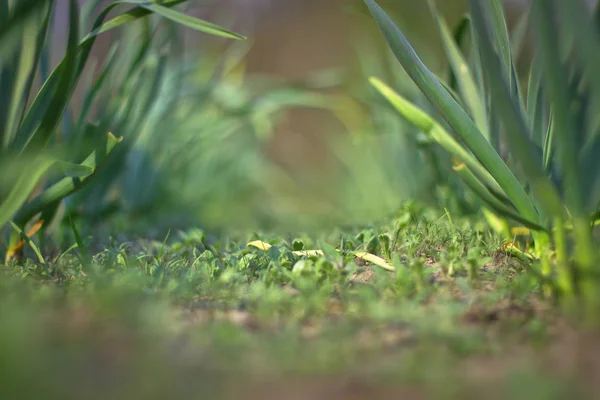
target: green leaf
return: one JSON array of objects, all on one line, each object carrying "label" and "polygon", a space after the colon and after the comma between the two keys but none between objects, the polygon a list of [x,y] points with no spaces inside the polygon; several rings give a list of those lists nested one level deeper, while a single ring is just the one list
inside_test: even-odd
[{"label": "green leaf", "polygon": [[[63,61],[59,66],[59,77],[47,105],[46,109],[36,109],[40,113],[32,116],[33,120],[41,122],[30,132],[32,133],[20,131],[15,139],[16,149],[13,147],[14,150],[18,151],[22,154],[30,146],[37,150],[46,146],[57,128],[63,114],[72,96],[78,76],[77,70],[79,61],[78,56],[79,24],[79,9],[76,0],[70,0],[69,15],[69,32],[66,55]],[[50,82],[48,79],[44,85],[45,86]]]},{"label": "green leaf", "polygon": [[487,206],[501,216],[511,219],[522,224],[531,229],[539,231],[548,231],[545,227],[524,218],[512,209],[508,207],[491,194],[487,187],[484,186],[480,181],[465,164],[455,162],[453,169],[459,175],[463,181],[483,202]]},{"label": "green leaf", "polygon": [[[452,34],[453,42],[458,46],[459,52],[464,53],[465,51],[466,43],[468,38],[470,38],[469,31],[470,33],[470,18],[468,14],[465,14],[454,29]],[[449,80],[449,86],[456,89],[457,85],[456,78],[454,74],[451,69]]]},{"label": "green leaf", "polygon": [[84,268],[88,266],[90,258],[86,247],[72,217],[70,213],[68,215],[69,224],[73,233],[75,237],[78,250],[78,257],[81,263]]},{"label": "green leaf", "polygon": [[[14,219],[17,224],[24,224],[39,212],[49,206],[63,199],[88,183],[97,171],[105,162],[115,147],[121,140],[108,133],[106,137],[105,141],[100,143],[97,147],[81,164],[82,168],[85,167],[92,171],[90,174],[79,177],[67,177],[59,181],[48,188],[41,194],[22,207],[18,212]],[[52,161],[46,170],[56,161]]]},{"label": "green leaf", "polygon": [[[4,4],[4,9],[0,8],[0,61],[12,57],[16,49],[20,47],[21,43],[19,39],[20,37],[22,25],[35,16],[44,5],[43,3],[49,4],[53,7],[54,1],[50,0],[20,0],[13,2],[14,6],[10,9],[10,13]],[[3,16],[8,16],[7,18]]]},{"label": "green leaf", "polygon": [[530,68],[528,80],[527,100],[526,105],[527,117],[530,124],[530,128],[532,132],[532,138],[537,145],[542,146],[546,142],[548,128],[547,130],[549,116],[547,110],[545,97],[541,85],[541,67],[539,57],[534,57]]},{"label": "green leaf", "polygon": [[[9,97],[8,101],[0,106],[0,112],[2,112],[2,120],[5,120],[4,126],[0,126],[0,137],[2,140],[0,147],[6,148],[13,138],[17,130],[20,123],[20,117],[29,93],[27,89],[29,82],[32,81],[39,56],[38,39],[38,34],[40,30],[40,24],[37,18],[30,18],[24,21],[22,28],[21,47],[18,56],[9,68],[12,76],[10,80],[5,80],[0,86],[5,96]],[[43,35],[47,32],[42,31]],[[4,74],[8,71],[2,71]],[[3,66],[3,69],[8,66]],[[49,9],[47,13],[49,16]]]},{"label": "green leaf", "polygon": [[88,165],[76,164],[63,161],[59,161],[54,164],[61,172],[63,176],[72,178],[79,177],[86,177],[90,175],[94,172],[94,168]]},{"label": "green leaf", "polygon": [[530,20],[530,14],[528,8],[519,18],[513,32],[511,40],[511,52],[515,60],[515,64],[522,52],[524,47]]},{"label": "green leaf", "polygon": [[489,141],[489,131],[487,117],[485,107],[485,103],[480,96],[480,92],[472,75],[467,61],[463,56],[448,27],[444,19],[437,10],[434,0],[428,0],[433,17],[437,24],[450,65],[458,84],[462,98],[469,112],[480,131]]},{"label": "green leaf", "polygon": [[[218,36],[234,39],[245,39],[245,37],[236,33],[232,32],[212,23],[193,17],[172,9],[175,5],[183,3],[186,0],[175,0],[161,5],[144,1],[125,0],[112,3],[107,9],[111,9],[119,5],[129,4],[137,6],[126,13],[120,15],[101,25],[95,27],[94,30],[87,35],[82,42],[85,42],[100,34],[108,31],[125,24],[155,13],[180,24],[196,30]],[[109,14],[103,12],[104,15]]]},{"label": "green leaf", "polygon": [[20,235],[21,239],[31,247],[34,251],[37,257],[40,264],[44,265],[46,264],[44,258],[36,244],[34,243],[20,227],[13,222],[11,221],[10,223],[15,231]]},{"label": "green leaf", "polygon": [[0,226],[4,226],[12,218],[29,196],[39,181],[55,162],[52,158],[39,156],[31,162],[29,166],[21,172],[17,181],[8,194],[8,195],[0,204]]},{"label": "green leaf", "polygon": [[215,36],[219,36],[227,38],[241,40],[246,39],[244,36],[225,29],[217,25],[183,13],[167,7],[154,3],[150,3],[146,1],[142,1],[136,2],[132,1],[131,4],[138,4],[142,7],[175,22],[179,24],[193,29],[198,31],[207,33]]},{"label": "green leaf", "polygon": [[490,16],[488,21],[490,29],[489,30],[492,40],[491,40],[499,54],[503,71],[509,79],[509,86],[511,95],[514,102],[521,102],[518,85],[518,78],[514,64],[511,49],[511,42],[503,6],[503,0],[487,0],[485,3],[485,16]]},{"label": "green leaf", "polygon": [[[103,66],[98,76],[84,93],[84,99],[77,125],[80,126],[84,125],[91,108],[95,100],[107,81],[107,80],[115,65],[117,59],[116,55],[119,48],[119,44],[117,41],[109,50],[105,58]],[[93,78],[95,72],[93,69],[89,76]]]}]

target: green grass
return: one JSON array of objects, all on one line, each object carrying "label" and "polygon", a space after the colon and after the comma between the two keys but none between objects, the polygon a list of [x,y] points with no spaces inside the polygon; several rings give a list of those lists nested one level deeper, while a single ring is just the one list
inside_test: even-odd
[{"label": "green grass", "polygon": [[[37,392],[53,398],[76,398],[84,392],[93,398],[141,398],[145,392],[154,398],[208,395],[227,398],[246,393],[256,395],[295,388],[303,396],[331,394],[341,399],[355,389],[390,396],[403,390],[433,396],[443,394],[520,393],[524,387],[533,394],[555,396],[584,392],[591,382],[555,364],[538,371],[538,364],[552,356],[545,346],[557,344],[569,333],[567,320],[562,319],[541,296],[536,278],[527,273],[527,263],[504,252],[501,240],[480,223],[462,219],[450,221],[446,215],[425,209],[405,209],[396,221],[359,229],[335,230],[325,234],[283,237],[260,233],[214,237],[197,230],[174,233],[164,240],[124,242],[94,255],[90,264],[82,264],[75,250],[50,259],[45,265],[33,262],[3,266],[0,287],[0,347],[3,353],[0,374],[4,392],[34,396]],[[392,273],[361,262],[350,255],[353,250],[367,250],[390,260],[397,270]],[[325,256],[295,257],[292,250],[323,248]],[[267,252],[245,245],[256,238],[274,244]]]},{"label": "green grass", "polygon": [[[469,0],[469,23],[473,47],[463,52],[431,0],[430,7],[443,40],[456,88],[452,87],[437,77],[421,60],[402,31],[374,0],[364,0],[374,19],[401,66],[440,115],[439,122],[398,94],[378,79],[371,79],[371,83],[388,99],[401,114],[453,156],[454,169],[464,182],[477,196],[482,204],[502,219],[507,232],[510,220],[531,229],[532,251],[541,262],[540,273],[551,291],[569,308],[593,324],[596,319],[600,285],[597,279],[598,253],[594,245],[594,230],[600,198],[593,188],[599,176],[597,167],[589,169],[591,158],[595,158],[600,141],[598,120],[593,116],[600,90],[592,71],[597,59],[587,56],[591,48],[600,48],[597,19],[588,15],[584,1],[576,1],[568,11],[560,1],[534,1],[524,20],[532,23],[536,58],[527,71],[529,86],[527,92],[523,92],[512,52],[523,36],[512,36],[508,29],[502,1]],[[558,34],[556,27],[566,27]]]},{"label": "green grass", "polygon": [[[322,74],[291,82],[246,73],[247,42],[228,43],[214,54],[207,51],[182,57],[181,26],[233,40],[242,36],[178,11],[181,1],[152,2],[124,1],[132,7],[104,21],[114,3],[94,20],[96,2],[70,2],[69,38],[64,59],[56,66],[49,66],[52,0],[0,1],[0,111],[0,247],[5,263],[0,265],[0,386],[6,398],[327,398],[593,398],[599,374],[597,323],[597,254],[592,247],[598,215],[598,121],[593,112],[599,98],[596,21],[586,21],[581,7],[568,14],[559,0],[538,1],[520,23],[532,20],[538,46],[534,63],[527,72],[527,92],[513,61],[523,33],[508,32],[499,1],[470,0],[471,15],[453,32],[432,2],[428,2],[448,58],[449,76],[441,79],[424,65],[402,33],[374,0],[365,2],[391,48],[378,60],[368,39],[357,42],[362,85],[342,86],[346,73]],[[264,156],[287,110],[311,107],[332,114],[350,135],[323,139],[327,169],[310,172],[286,169]],[[96,35],[121,27],[105,60],[87,60]],[[78,83],[82,90],[81,107],[75,107],[71,98]],[[557,39],[548,22],[553,18],[565,26]],[[563,63],[560,44],[572,46],[572,59]],[[569,86],[557,78],[568,70]],[[37,92],[33,81],[46,82]]]}]

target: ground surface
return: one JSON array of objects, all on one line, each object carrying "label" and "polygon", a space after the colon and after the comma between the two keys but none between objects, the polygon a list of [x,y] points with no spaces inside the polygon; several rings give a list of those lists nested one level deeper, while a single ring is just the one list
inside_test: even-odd
[{"label": "ground surface", "polygon": [[[600,389],[600,341],[596,335],[578,330],[540,295],[535,279],[525,272],[530,264],[504,252],[500,240],[471,221],[450,221],[442,215],[407,212],[388,225],[303,237],[286,237],[255,234],[218,238],[207,237],[200,230],[171,235],[165,242],[137,241],[110,246],[92,257],[74,250],[49,260],[45,265],[28,261],[20,265],[4,265],[0,293],[0,385],[6,394],[27,398],[93,399],[174,398],[326,399],[517,398],[595,398]],[[354,258],[352,250],[366,250],[386,258],[397,270],[392,273]],[[309,258],[292,255],[291,250],[323,248],[325,255]],[[246,243],[259,238],[274,245],[269,251],[246,247]]]}]

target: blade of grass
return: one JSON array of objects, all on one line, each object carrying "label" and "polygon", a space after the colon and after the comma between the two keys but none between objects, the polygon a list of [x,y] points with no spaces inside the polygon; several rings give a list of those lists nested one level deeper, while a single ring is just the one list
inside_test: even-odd
[{"label": "blade of grass", "polygon": [[538,231],[548,231],[545,227],[527,220],[501,202],[495,197],[490,192],[464,163],[459,162],[455,159],[453,162],[453,169],[461,178],[466,185],[483,201],[484,205],[488,206],[499,215],[503,217],[508,218],[520,223],[529,228]]},{"label": "blade of grass", "polygon": [[245,37],[241,35],[225,29],[217,25],[183,13],[167,7],[154,3],[149,3],[145,1],[140,1],[138,2],[132,2],[132,4],[138,4],[142,7],[177,23],[181,25],[186,26],[195,30],[217,36],[233,39],[245,39]]},{"label": "blade of grass", "polygon": [[14,137],[25,113],[26,102],[29,97],[35,76],[35,72],[39,63],[43,44],[48,32],[51,13],[51,8],[45,6],[49,4],[40,4],[35,14],[23,21],[21,37],[16,40],[22,45],[15,59],[3,63],[0,72],[0,88],[3,99],[0,103],[0,153],[7,147]]},{"label": "blade of grass", "polygon": [[503,70],[509,79],[509,87],[513,101],[518,102],[522,107],[521,100],[519,91],[518,78],[514,64],[511,49],[511,42],[502,0],[488,0],[485,5],[486,7],[486,13],[483,15],[489,15],[490,32],[493,37],[492,42],[496,45],[499,52]]},{"label": "blade of grass", "polygon": [[[107,79],[113,69],[117,59],[116,54],[120,44],[117,41],[109,50],[107,54],[102,68],[100,73],[88,90],[84,91],[84,99],[77,125],[82,126],[85,122],[89,114],[94,101],[104,86]],[[89,76],[93,76],[94,71],[92,71]]]},{"label": "blade of grass", "polygon": [[150,50],[155,31],[151,30],[150,19],[144,19],[140,21],[142,24],[142,34],[141,32],[142,40],[141,38],[142,44],[140,45],[135,44],[137,48],[137,52],[133,60],[130,64],[129,69],[126,76],[131,76],[142,64],[144,60],[146,60]]},{"label": "blade of grass", "polygon": [[544,141],[543,143],[544,147],[543,154],[543,166],[546,171],[550,171],[552,167],[552,162],[555,148],[553,139],[555,130],[555,125],[554,121],[555,119],[554,114],[552,110],[550,110],[549,120],[544,137]]},{"label": "blade of grass", "polygon": [[445,20],[437,10],[434,0],[428,0],[429,6],[442,40],[448,60],[461,93],[463,101],[473,120],[485,138],[489,141],[489,132],[486,112],[485,107],[485,102],[481,99],[479,90],[469,68],[468,64],[461,52],[457,44],[454,40]]},{"label": "blade of grass", "polygon": [[0,204],[0,226],[4,226],[13,216],[19,209],[26,200],[44,174],[45,174],[56,161],[48,157],[38,157],[31,162],[29,166],[21,172],[16,183],[6,197]]},{"label": "blade of grass", "polygon": [[[84,42],[100,34],[132,21],[145,17],[152,13],[155,13],[180,24],[201,32],[232,39],[245,39],[245,37],[214,24],[188,15],[172,9],[175,5],[183,3],[186,0],[177,0],[165,3],[161,5],[145,1],[123,0],[111,4],[107,9],[111,9],[119,5],[129,4],[137,6],[126,13],[120,15],[101,25],[95,27],[94,30],[83,39]],[[109,14],[103,12],[104,15]]]},{"label": "blade of grass", "polygon": [[[26,243],[26,241],[22,239],[17,239],[22,237],[20,231],[13,231],[14,238],[17,241],[15,245],[10,246],[6,253],[5,262],[12,259],[18,258],[18,254],[21,252]],[[44,219],[39,219],[26,233],[26,237],[30,238],[38,232],[44,225]]]},{"label": "blade of grass", "polygon": [[0,60],[4,60],[11,57],[16,49],[21,45],[19,40],[22,24],[39,12],[43,2],[53,6],[54,0],[20,0],[15,2],[11,9],[11,12],[7,12],[5,3],[4,9],[0,9],[3,16],[7,16],[0,25]]},{"label": "blade of grass", "polygon": [[88,267],[90,258],[89,259],[89,254],[86,247],[76,226],[70,213],[68,215],[69,224],[73,233],[75,237],[76,242],[78,251],[78,257],[84,269]]},{"label": "blade of grass", "polygon": [[[464,15],[461,19],[454,30],[452,35],[453,41],[458,47],[459,51],[464,52],[465,50],[463,47],[466,40],[469,32],[470,20],[468,15]],[[456,90],[458,85],[456,76],[451,68],[448,81],[448,85],[452,88]]]},{"label": "blade of grass", "polygon": [[525,45],[530,19],[530,12],[528,8],[519,18],[513,32],[511,40],[511,52],[515,60],[515,64],[516,64],[522,52]]},{"label": "blade of grass", "polygon": [[39,27],[38,20],[31,18],[24,22],[22,32],[22,36],[19,41],[22,45],[17,58],[10,67],[10,71],[2,71],[3,75],[7,73],[11,74],[10,79],[5,79],[2,85],[3,96],[8,98],[6,103],[1,105],[2,119],[3,124],[0,127],[0,138],[3,140],[0,143],[0,148],[7,148],[16,133],[19,113],[21,107],[24,107],[25,97],[25,89],[30,78],[35,73],[34,68],[36,56],[36,39]]},{"label": "blade of grass", "polygon": [[93,177],[106,161],[116,146],[121,140],[109,133],[106,137],[103,148],[99,147],[93,152],[82,162],[82,166],[93,168],[93,172],[85,177],[67,177],[52,185],[41,194],[29,202],[19,209],[17,214],[14,218],[17,224],[22,224],[28,221],[35,215],[46,207],[55,203],[83,187]]},{"label": "blade of grass", "polygon": [[[532,133],[532,137],[535,143],[541,146],[545,146],[548,131],[549,117],[547,112],[546,101],[544,97],[544,92],[541,86],[541,69],[539,57],[534,57],[530,69],[528,79],[528,88],[527,93],[526,108],[528,119]],[[546,158],[546,151],[543,156]]]},{"label": "blade of grass", "polygon": [[37,257],[38,257],[38,261],[43,265],[47,265],[38,247],[37,246],[23,230],[17,225],[13,222],[11,221],[10,223],[15,231],[20,235],[22,240],[28,244],[34,251]]},{"label": "blade of grass", "polygon": [[18,135],[15,141],[19,143],[18,147],[21,154],[30,146],[36,150],[45,147],[58,126],[70,100],[75,87],[77,78],[78,60],[79,20],[79,8],[76,0],[70,0],[69,5],[69,34],[67,44],[67,51],[63,62],[60,67],[60,77],[56,85],[56,90],[52,95],[47,107],[39,117],[39,124],[29,136]]}]

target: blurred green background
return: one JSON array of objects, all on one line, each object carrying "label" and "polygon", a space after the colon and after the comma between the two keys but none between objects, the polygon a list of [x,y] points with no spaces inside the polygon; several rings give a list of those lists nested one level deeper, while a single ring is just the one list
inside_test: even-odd
[{"label": "blurred green background", "polygon": [[[234,43],[179,27],[175,28],[177,45],[168,49],[169,69],[152,106],[139,115],[143,125],[120,126],[108,120],[106,128],[118,136],[135,137],[133,148],[100,174],[113,176],[76,199],[67,201],[67,212],[83,221],[123,220],[117,231],[136,229],[145,234],[164,234],[165,229],[198,225],[214,228],[263,227],[282,229],[304,229],[331,224],[362,224],[387,216],[408,200],[439,203],[444,187],[458,184],[445,171],[446,156],[430,146],[422,146],[413,128],[367,85],[369,75],[381,76],[418,104],[424,101],[392,56],[360,0],[223,0],[219,1],[192,1],[182,6],[187,12],[244,34],[249,40]],[[425,1],[388,1],[381,2],[405,31],[425,62],[439,75],[447,74],[441,45]],[[107,61],[114,43],[126,37],[135,50],[139,28],[133,27],[128,34],[118,30],[99,37],[91,56],[99,66]],[[62,44],[66,39],[66,0],[60,0],[56,15],[51,63],[56,63],[62,55]],[[466,12],[466,0],[440,2],[439,7],[453,27]],[[79,84],[71,105],[72,115],[78,115],[84,103],[85,84]],[[508,2],[510,22],[519,15],[522,5],[518,2]],[[464,209],[459,196],[453,196],[443,207]],[[104,107],[94,103],[90,120],[103,115]],[[146,86],[160,81],[148,73],[143,79]],[[120,83],[112,84],[113,92],[124,89]],[[123,55],[123,49],[116,49],[117,59]],[[93,229],[100,233],[102,222]]]},{"label": "blurred green background", "polygon": [[[355,363],[362,378],[366,366],[362,345],[380,349],[375,358],[392,354],[379,336],[346,340],[366,326],[390,338],[391,345],[402,354],[397,363],[410,377],[436,375],[445,394],[457,370],[444,363],[446,350],[461,355],[485,349],[503,354],[514,345],[497,346],[497,338],[505,339],[503,320],[528,344],[545,330],[546,305],[536,304],[542,283],[528,257],[491,230],[478,212],[481,203],[455,177],[449,154],[406,120],[368,82],[374,75],[443,123],[394,58],[360,0],[215,0],[184,3],[176,8],[249,37],[244,41],[218,38],[184,28],[156,15],[126,25],[99,37],[66,110],[40,154],[19,152],[19,135],[0,137],[0,174],[0,200],[6,200],[22,175],[36,186],[0,224],[0,254],[5,254],[5,276],[0,285],[0,354],[0,384],[6,392],[34,398],[73,391],[59,398],[81,398],[78,388],[94,390],[97,397],[134,398],[197,397],[233,387],[221,372],[234,365],[245,378],[253,372],[281,372],[277,359],[289,363],[289,371],[335,372]],[[17,57],[0,56],[0,98],[13,86],[15,71],[36,79],[33,92],[13,97],[24,113],[50,72],[90,29],[103,1],[80,1],[83,12],[68,23],[69,0],[59,0],[49,44],[39,49],[40,65],[22,69]],[[447,83],[450,73],[426,0],[380,0],[428,66]],[[28,177],[28,166],[47,152],[64,162],[39,179]],[[395,275],[369,267],[355,257],[357,249],[380,255],[396,266]],[[453,29],[466,11],[466,1],[439,0],[437,4]],[[64,182],[78,184],[76,193],[65,191],[36,208],[36,201]],[[529,388],[547,389],[546,380],[532,386],[508,355],[508,369]],[[323,249],[325,257],[297,261],[291,250]],[[522,13],[523,3],[507,2],[511,30]],[[316,328],[323,317],[324,340],[304,339],[304,328]],[[90,153],[105,157],[91,169],[78,168]],[[257,239],[269,240],[273,247],[263,252],[246,245]],[[82,29],[67,48],[67,37],[80,22]],[[517,60],[527,62],[528,48],[526,43]],[[26,117],[16,133],[29,134]],[[13,47],[18,55],[29,53],[24,45]],[[28,43],[24,23],[20,43]],[[61,104],[61,90],[50,94]],[[364,267],[371,275],[359,282]],[[487,362],[474,367],[487,373]],[[47,106],[43,113],[52,117],[53,107]],[[546,359],[535,359],[533,371]],[[399,384],[396,369],[390,381]],[[199,330],[188,333],[188,323]],[[82,176],[92,184],[80,185]]]}]

